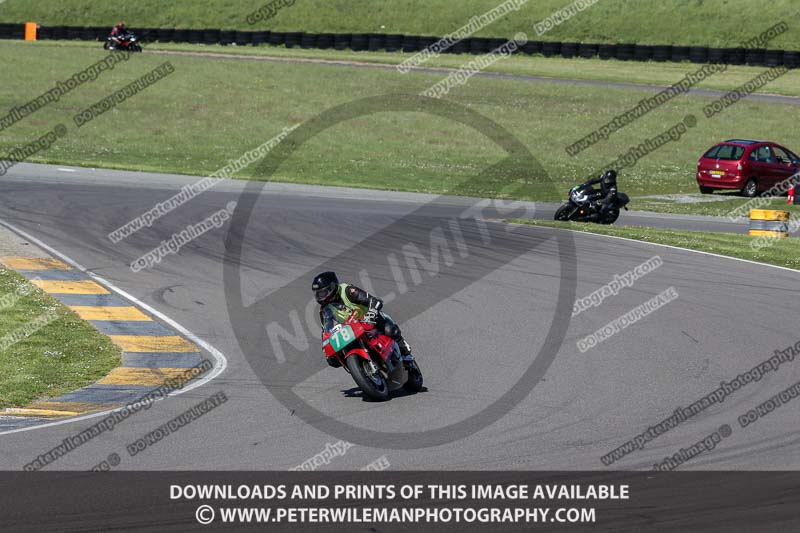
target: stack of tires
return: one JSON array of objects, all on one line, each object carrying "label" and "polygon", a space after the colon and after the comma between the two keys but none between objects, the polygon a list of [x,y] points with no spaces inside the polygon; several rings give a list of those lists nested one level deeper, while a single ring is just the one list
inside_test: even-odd
[{"label": "stack of tires", "polygon": [[[348,34],[200,29],[146,28],[133,31],[142,41],[161,42],[252,45],[268,44],[272,46],[300,47],[306,49],[327,49],[363,51],[379,51],[415,53],[440,40],[440,37],[374,33],[362,33]],[[608,44],[544,41],[529,41],[517,49],[519,53],[549,57],[617,59],[622,61],[691,62],[696,64],[713,63],[775,67],[800,68],[800,51],[788,51],[771,49],[711,48],[703,46],[645,45],[628,43]],[[110,31],[107,27],[39,26],[37,39],[54,39],[104,40]],[[457,54],[487,54],[508,42],[505,38],[468,37],[454,43],[442,52]],[[24,39],[24,24],[0,23],[0,39]]]},{"label": "stack of tires", "polygon": [[629,61],[634,59],[635,45],[628,43],[617,44],[616,51],[616,58],[622,61]]},{"label": "stack of tires", "polygon": [[689,60],[693,63],[700,64],[709,62],[710,53],[708,47],[694,46],[689,48]]}]

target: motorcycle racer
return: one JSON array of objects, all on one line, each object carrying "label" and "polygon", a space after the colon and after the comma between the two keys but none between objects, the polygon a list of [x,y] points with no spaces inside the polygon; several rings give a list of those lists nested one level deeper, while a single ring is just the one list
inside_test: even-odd
[{"label": "motorcycle racer", "polygon": [[[410,346],[403,336],[399,327],[390,317],[382,313],[383,301],[354,285],[345,283],[340,283],[336,274],[329,271],[318,274],[314,279],[312,285],[316,301],[320,306],[320,320],[324,330],[330,330],[335,323],[344,323],[353,311],[357,312],[358,319],[375,325],[377,330],[392,338],[398,345],[403,361],[410,362],[414,360]],[[342,365],[334,358],[326,358],[330,365],[336,367]]]},{"label": "motorcycle racer", "polygon": [[600,215],[603,216],[616,205],[617,199],[617,181],[616,183],[617,174],[615,170],[611,169],[604,172],[598,177],[588,181],[585,185],[594,185],[600,183],[601,189],[595,192],[594,199],[601,206]]},{"label": "motorcycle racer", "polygon": [[127,28],[123,22],[119,22],[112,30],[110,34],[111,40],[117,45],[119,45],[122,39],[129,33]]}]

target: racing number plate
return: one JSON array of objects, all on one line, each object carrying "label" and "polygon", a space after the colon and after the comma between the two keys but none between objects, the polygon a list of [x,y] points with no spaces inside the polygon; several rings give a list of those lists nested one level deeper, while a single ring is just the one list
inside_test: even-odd
[{"label": "racing number plate", "polygon": [[330,343],[335,352],[339,352],[343,349],[355,339],[355,336],[352,329],[349,325],[346,325],[336,329],[332,334],[330,338]]}]

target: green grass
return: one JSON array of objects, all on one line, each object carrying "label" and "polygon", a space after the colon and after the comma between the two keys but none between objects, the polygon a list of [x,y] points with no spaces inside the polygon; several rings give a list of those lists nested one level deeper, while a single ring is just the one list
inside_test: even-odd
[{"label": "green grass", "polygon": [[[682,79],[686,74],[697,70],[701,66],[688,63],[628,62],[614,60],[582,59],[520,55],[504,59],[489,66],[485,71],[566,79],[578,79],[661,86],[669,86]],[[148,43],[145,48],[152,50],[187,51],[234,55],[251,55],[292,59],[315,59],[397,65],[414,54],[398,52],[394,53],[382,52],[324,50],[278,47],[263,45],[258,47],[180,44],[174,43]],[[729,66],[724,75],[712,76],[697,84],[696,88],[727,91],[737,88],[764,71],[761,67]],[[771,82],[763,91],[770,94],[800,97],[800,71],[793,71]],[[475,56],[462,54],[443,54],[424,63],[425,67],[459,68]],[[83,47],[96,45],[73,41],[61,41],[56,46],[72,46]]]},{"label": "green grass", "polygon": [[785,196],[771,199],[760,198],[758,207],[753,204],[748,204],[751,200],[739,197],[733,193],[725,193],[717,192],[714,196],[721,196],[728,199],[719,201],[691,203],[680,203],[669,200],[660,200],[652,198],[638,198],[634,200],[635,210],[666,213],[687,214],[713,216],[729,216],[737,208],[744,205],[749,205],[753,208],[785,210],[800,215],[800,208],[795,205],[789,205]]},{"label": "green grass", "polygon": [[[0,7],[0,20],[14,22],[34,21],[50,25],[111,25],[122,19],[134,27],[262,29],[282,31],[335,32],[375,32],[432,35],[445,35],[466,24],[471,17],[485,13],[500,4],[500,0],[397,0],[378,2],[371,0],[296,0],[294,5],[282,8],[272,19],[250,26],[246,20],[247,16],[270,0],[184,0],[173,2],[158,0],[139,0],[135,2],[109,2],[97,0],[7,0]],[[752,16],[754,4],[747,0],[668,0],[660,2],[633,0],[600,0],[594,5],[546,33],[540,38],[547,40],[598,42],[636,42],[644,44],[675,44],[721,46],[733,46],[784,19],[793,27],[773,42],[773,48],[800,49],[800,28],[792,22],[800,18],[800,4],[792,0],[775,0]],[[475,35],[509,37],[520,31],[535,37],[534,24],[558,10],[571,4],[572,0],[529,0],[519,11],[510,13]]]},{"label": "green grass", "polygon": [[120,350],[106,337],[50,296],[33,287],[21,276],[9,270],[0,269],[0,298],[4,302],[13,304],[0,310],[0,339],[47,313],[54,313],[55,319],[23,340],[0,352],[0,408],[24,406],[32,400],[51,398],[87,385],[104,376],[121,362]]},{"label": "green grass", "polygon": [[800,239],[794,238],[776,239],[768,246],[754,248],[750,245],[758,238],[735,234],[674,230],[658,228],[642,227],[601,226],[593,224],[570,222],[533,221],[516,219],[511,222],[540,226],[562,228],[582,232],[628,238],[648,242],[669,245],[739,258],[800,270]]},{"label": "green grass", "polygon": [[[442,74],[415,73],[403,75],[392,69],[372,69],[296,63],[213,60],[196,57],[141,54],[2,132],[0,154],[38,137],[61,122],[70,126],[67,136],[30,161],[207,175],[279,133],[284,127],[308,121],[331,107],[362,97],[395,93],[417,94],[442,79]],[[795,123],[796,105],[743,101],[715,119],[704,119],[701,109],[711,98],[699,96],[680,96],[602,142],[572,158],[563,151],[566,146],[653,93],[649,91],[474,77],[466,85],[453,89],[447,97],[498,122],[525,144],[543,165],[555,186],[534,182],[514,191],[516,198],[559,201],[569,187],[617,158],[621,153],[664,130],[691,112],[699,117],[699,124],[680,139],[661,148],[621,173],[621,189],[633,196],[695,192],[694,169],[698,155],[721,139],[736,137],[767,137],[797,149],[800,135]],[[495,175],[460,190],[457,185],[500,160],[504,154],[479,133],[421,113],[379,113],[330,128],[301,148],[278,171],[274,180],[436,193],[455,192],[477,196],[495,196],[530,170],[515,169],[517,174]],[[60,46],[53,43],[0,42],[0,67],[5,74],[0,110],[20,105],[104,56],[97,44],[85,43]],[[576,63],[599,78],[625,76],[641,81],[655,71],[654,65],[586,60],[548,60],[540,58],[512,58],[507,68],[564,77],[575,74]],[[79,129],[72,122],[73,115],[169,59],[176,72]],[[724,88],[732,87],[762,70],[740,66],[718,76],[713,82]],[[800,72],[791,72],[782,79],[795,92],[800,85]],[[239,177],[265,179],[256,164],[240,172]],[[676,65],[673,82],[694,65]],[[383,61],[397,61],[401,54],[380,54]],[[300,51],[267,49],[287,56]]]}]

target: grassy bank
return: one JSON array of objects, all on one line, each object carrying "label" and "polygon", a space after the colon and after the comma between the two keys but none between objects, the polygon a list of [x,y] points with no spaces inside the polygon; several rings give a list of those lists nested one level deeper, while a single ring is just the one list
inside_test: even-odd
[{"label": "grassy bank", "polygon": [[[7,0],[0,7],[0,21],[21,22],[31,20],[50,25],[112,25],[121,19],[137,27],[260,29],[284,31],[333,32],[376,32],[427,35],[445,35],[466,24],[471,17],[483,14],[500,4],[499,0],[467,0],[451,1],[393,0],[389,3],[369,0],[295,0],[292,5],[280,9],[274,17],[251,26],[247,22],[247,15],[267,4],[270,0],[182,0],[178,3],[155,0],[115,3],[96,0]],[[643,44],[673,44],[719,46],[734,46],[751,35],[755,35],[781,20],[789,21],[791,30],[773,42],[775,48],[800,49],[800,27],[790,22],[800,17],[800,5],[792,0],[775,0],[756,17],[741,18],[743,13],[750,13],[754,6],[747,0],[670,0],[663,2],[643,2],[639,0],[602,0],[541,36],[543,40],[598,42],[637,42]],[[510,13],[478,32],[477,36],[509,37],[520,31],[535,36],[534,25],[558,10],[572,4],[572,0],[539,0],[525,2],[517,12]]]},{"label": "grassy bank", "polygon": [[[484,71],[574,80],[579,79],[643,85],[666,86],[674,84],[688,73],[697,70],[701,66],[687,63],[630,62],[610,60],[550,57],[518,55],[510,57],[489,65]],[[267,45],[257,46],[227,46],[168,43],[150,43],[145,46],[149,50],[183,51],[235,55],[252,55],[286,59],[314,59],[396,65],[411,57],[411,53],[363,52],[276,47]],[[763,72],[763,67],[729,66],[724,75],[711,76],[698,83],[695,88],[728,91],[739,87]],[[800,97],[800,69],[789,73],[771,82],[764,92],[771,94]],[[428,60],[423,66],[457,69],[476,57],[468,54],[444,54]],[[62,41],[52,45],[84,47],[97,45],[71,41]]]},{"label": "grassy bank", "polygon": [[521,220],[514,220],[514,222],[540,226],[554,227],[584,232],[628,238],[653,243],[669,245],[745,259],[800,270],[800,239],[794,238],[775,239],[770,246],[759,247],[755,249],[751,246],[755,238],[744,235],[690,231],[683,231],[648,227],[640,228],[612,226],[603,226],[592,224]]},{"label": "grassy bank", "polygon": [[[333,107],[363,97],[396,93],[417,94],[443,79],[440,73],[401,74],[395,70],[294,63],[220,60],[185,56],[163,56],[147,53],[137,56],[6,129],[0,139],[0,154],[33,140],[60,123],[68,125],[68,134],[31,161],[206,175],[278,134],[284,127],[304,122]],[[560,200],[569,186],[608,164],[630,148],[658,134],[690,114],[698,116],[698,124],[677,141],[668,144],[621,172],[621,188],[631,196],[695,192],[694,170],[698,154],[723,138],[764,136],[798,149],[800,138],[794,119],[796,105],[745,100],[714,119],[704,119],[701,108],[711,100],[704,96],[680,96],[573,158],[563,148],[654,93],[648,90],[477,77],[451,91],[446,97],[497,121],[527,146],[543,165],[555,186],[535,182],[517,189],[516,197],[537,200]],[[330,128],[301,148],[280,168],[275,178],[284,181],[439,193],[452,192],[457,185],[500,160],[505,155],[478,132],[420,113],[379,113]],[[5,74],[0,110],[20,105],[105,56],[96,44],[64,45],[0,41],[0,66]],[[74,115],[167,60],[173,64],[176,72],[78,129],[72,121]],[[599,60],[555,60],[515,58],[508,61],[509,68],[567,76],[578,62],[600,78],[603,66],[613,66]],[[459,192],[479,196],[495,196],[529,170],[520,168],[518,175],[493,176]],[[731,87],[761,70],[743,67],[716,76],[713,82]],[[635,79],[646,78],[652,65],[614,64]],[[239,177],[263,179],[256,165],[239,172]],[[778,82],[798,79],[794,71]]]},{"label": "grassy bank", "polygon": [[3,307],[0,311],[0,340],[42,317],[52,316],[53,320],[43,318],[41,324],[48,323],[19,342],[15,343],[0,351],[0,408],[23,406],[35,399],[50,398],[80,388],[101,378],[121,362],[120,350],[108,339],[50,296],[32,287],[25,278],[9,270],[0,269],[0,301]]},{"label": "grassy bank", "polygon": [[744,210],[752,208],[767,209],[790,211],[794,217],[800,214],[800,207],[793,205],[788,205],[786,196],[768,199],[760,198],[757,206],[750,200],[739,197],[736,193],[726,192],[716,192],[713,198],[721,198],[721,201],[698,201],[708,197],[696,194],[697,203],[678,202],[670,198],[636,198],[634,202],[637,210],[666,213],[718,216],[730,216],[739,207],[745,205],[750,206]]}]

